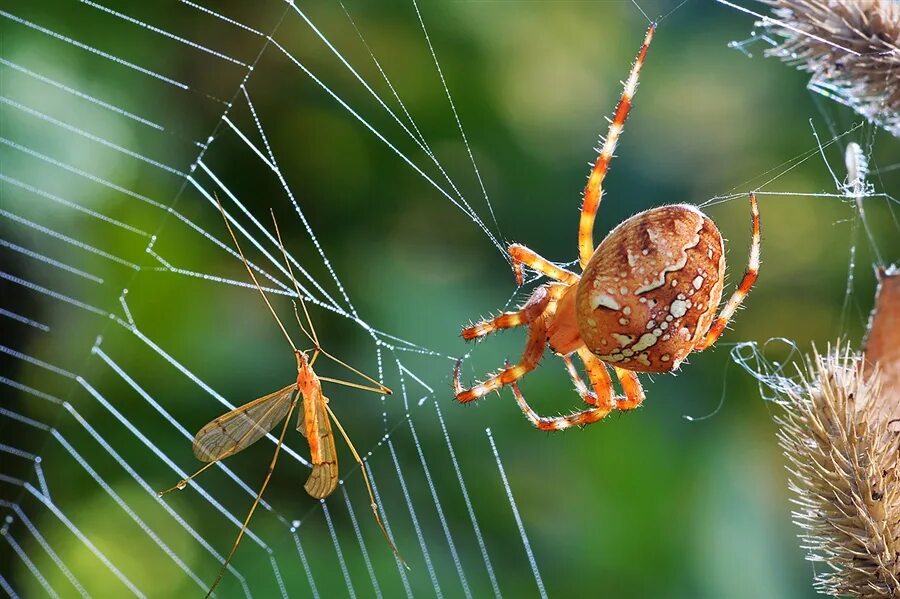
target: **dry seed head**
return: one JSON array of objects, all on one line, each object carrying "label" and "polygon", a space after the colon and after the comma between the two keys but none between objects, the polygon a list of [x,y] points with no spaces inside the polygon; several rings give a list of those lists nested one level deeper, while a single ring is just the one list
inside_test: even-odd
[{"label": "dry seed head", "polygon": [[871,122],[882,127],[896,137],[900,137],[900,3],[896,0],[761,0],[772,7],[772,16],[789,28],[767,19],[757,22],[770,36],[782,38],[782,44],[766,52],[801,70],[812,74],[810,88],[852,108]]},{"label": "dry seed head", "polygon": [[785,412],[777,418],[780,444],[789,462],[790,486],[797,508],[793,513],[795,521],[802,529],[809,560],[822,563],[827,567],[818,569],[814,584],[818,591],[829,595],[875,598],[900,596],[900,485],[897,468],[899,434],[889,421],[879,417],[880,385],[878,372],[865,368],[862,357],[838,346],[824,355],[814,354],[799,385],[781,399]]}]

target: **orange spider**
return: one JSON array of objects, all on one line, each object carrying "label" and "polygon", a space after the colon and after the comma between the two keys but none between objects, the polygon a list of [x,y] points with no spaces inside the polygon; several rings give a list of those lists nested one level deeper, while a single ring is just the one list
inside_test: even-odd
[{"label": "orange spider", "polygon": [[[739,285],[719,315],[715,316],[722,296],[725,268],[723,238],[713,221],[694,206],[683,204],[661,206],[632,216],[615,228],[594,250],[593,227],[602,194],[602,184],[632,104],[643,62],[655,30],[655,23],[647,31],[585,189],[578,236],[581,275],[556,266],[521,244],[512,244],[508,250],[518,284],[523,284],[523,265],[553,280],[537,288],[521,308],[464,328],[461,335],[468,341],[478,339],[498,330],[527,325],[527,343],[521,361],[467,390],[460,383],[460,361],[454,371],[454,388],[458,402],[467,403],[510,384],[522,410],[538,429],[551,431],[590,424],[605,418],[612,410],[630,410],[640,406],[645,397],[637,372],[660,373],[675,371],[691,351],[702,351],[715,343],[759,275],[760,229],[756,198],[751,192],[752,240],[748,267]],[[517,388],[517,381],[537,367],[547,345],[563,358],[575,388],[590,407],[566,416],[542,417],[533,411]],[[585,384],[568,356],[577,352],[585,367],[592,389]],[[615,396],[607,364],[613,367],[625,396]]]}]

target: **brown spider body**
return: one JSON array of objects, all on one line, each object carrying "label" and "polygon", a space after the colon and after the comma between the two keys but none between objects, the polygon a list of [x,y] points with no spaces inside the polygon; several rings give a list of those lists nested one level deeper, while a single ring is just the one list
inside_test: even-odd
[{"label": "brown spider body", "polygon": [[[757,200],[751,192],[752,238],[748,267],[740,283],[717,316],[725,275],[724,243],[716,224],[696,207],[684,204],[662,206],[634,215],[613,229],[596,248],[593,243],[593,229],[602,194],[602,185],[632,103],[642,65],[655,30],[655,23],[647,32],[585,188],[578,238],[581,275],[557,266],[523,245],[514,244],[508,249],[517,282],[522,285],[524,265],[551,280],[537,288],[522,308],[463,328],[462,335],[465,340],[477,340],[496,331],[521,326],[529,328],[526,344],[521,360],[466,390],[459,381],[459,364],[453,373],[456,399],[465,404],[509,384],[523,413],[541,430],[559,430],[599,422],[614,410],[631,410],[642,404],[645,396],[636,372],[663,373],[676,370],[689,353],[706,349],[715,343],[755,282],[759,266],[760,228]],[[517,381],[536,368],[547,346],[563,358],[573,384],[588,407],[570,415],[542,418],[531,409],[518,389]],[[577,352],[591,386],[586,384],[569,357]],[[609,366],[618,378],[624,395],[615,395]]]},{"label": "brown spider body", "polygon": [[576,318],[581,338],[589,350],[605,362],[634,371],[660,373],[675,370],[710,326],[722,296],[725,269],[724,246],[721,234],[713,221],[693,206],[681,204],[659,207],[634,215],[615,228],[598,246],[583,274],[576,293]]},{"label": "brown spider body", "polygon": [[[679,204],[654,208],[634,215],[616,227],[598,246],[578,282],[566,288],[556,305],[548,325],[548,346],[557,354],[568,355],[585,346],[602,361],[633,371],[659,373],[675,371],[711,324],[722,295],[725,267],[723,239],[714,222],[694,206]],[[528,301],[533,305],[543,296],[545,287]]]}]

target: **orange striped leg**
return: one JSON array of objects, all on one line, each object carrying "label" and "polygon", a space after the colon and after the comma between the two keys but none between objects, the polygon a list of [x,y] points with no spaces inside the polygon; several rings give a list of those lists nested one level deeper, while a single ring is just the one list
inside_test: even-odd
[{"label": "orange striped leg", "polygon": [[544,417],[537,414],[526,401],[519,388],[518,384],[514,382],[511,387],[519,407],[536,428],[545,431],[559,431],[574,427],[585,426],[600,421],[610,413],[614,407],[613,401],[609,401],[604,405],[600,405],[564,416],[552,417]]},{"label": "orange striped leg", "polygon": [[757,279],[760,262],[760,248],[761,244],[760,227],[760,220],[756,195],[752,192],[749,197],[751,206],[752,224],[752,238],[748,266],[739,285],[718,316],[712,323],[705,336],[695,344],[694,350],[701,351],[706,349],[714,344],[724,331],[733,314],[747,296]]},{"label": "orange striped leg", "polygon": [[611,379],[604,363],[597,358],[587,348],[583,347],[577,351],[585,366],[593,391],[589,389],[574,366],[569,356],[563,357],[569,375],[578,393],[587,404],[594,406],[605,406],[612,403],[613,388]]},{"label": "orange striped leg", "polygon": [[530,325],[525,351],[519,364],[506,367],[499,373],[469,389],[463,389],[460,383],[460,362],[458,362],[454,370],[454,390],[458,401],[462,403],[470,402],[516,381],[535,368],[538,364],[546,347],[547,329],[545,318],[539,318]]},{"label": "orange striped leg", "polygon": [[467,341],[478,339],[496,331],[530,324],[544,313],[550,303],[558,299],[562,294],[566,287],[558,284],[540,286],[534,291],[528,300],[518,311],[503,313],[494,318],[482,321],[464,328],[461,332],[461,336]]},{"label": "orange striped leg", "polygon": [[624,91],[617,105],[613,119],[610,123],[606,138],[590,174],[585,188],[578,237],[580,262],[583,270],[585,268],[594,251],[593,234],[594,222],[602,194],[602,184],[615,151],[617,143],[632,105],[632,99],[636,91],[640,71],[655,30],[655,24],[650,25],[625,85]]},{"label": "orange striped leg", "polygon": [[512,260],[512,265],[517,283],[522,286],[524,280],[523,265],[550,278],[570,285],[575,284],[579,281],[579,276],[573,272],[560,268],[523,245],[519,244],[513,244],[508,248],[508,252]]},{"label": "orange striped leg", "polygon": [[569,358],[565,357],[567,369],[579,393],[587,404],[598,406],[603,405],[610,401],[614,401],[616,409],[623,411],[635,409],[643,403],[645,395],[639,380],[635,372],[619,368],[613,367],[624,391],[624,396],[612,397],[612,381],[606,368],[606,364],[600,360],[587,349],[583,347],[579,351],[579,355],[584,363],[595,392],[589,391]]},{"label": "orange striped leg", "polygon": [[621,411],[632,410],[640,406],[646,397],[637,375],[634,371],[613,367],[622,387],[624,393],[624,397],[615,397],[616,408]]}]

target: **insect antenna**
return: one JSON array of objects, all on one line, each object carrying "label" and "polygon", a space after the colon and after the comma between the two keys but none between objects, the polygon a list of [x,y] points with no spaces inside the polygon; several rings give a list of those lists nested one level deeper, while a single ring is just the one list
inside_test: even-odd
[{"label": "insect antenna", "polygon": [[313,343],[315,347],[315,352],[310,362],[311,366],[319,353],[324,355],[336,363],[353,372],[374,385],[373,387],[320,376],[320,380],[390,396],[393,392],[384,385],[329,353],[321,347],[305,301],[295,277],[283,243],[274,211],[270,210],[280,249],[305,316],[308,330],[301,321],[295,305],[295,316],[301,329]]},{"label": "insect antenna", "polygon": [[286,433],[291,422],[291,417],[296,406],[298,395],[294,394],[291,399],[291,404],[283,425],[274,453],[263,482],[257,495],[242,525],[239,533],[215,580],[206,595],[207,599],[211,596],[221,581],[249,525],[251,519],[260,502],[266,488],[269,483],[275,468]]},{"label": "insect antenna", "polygon": [[324,404],[325,408],[347,444],[355,460],[358,464],[364,480],[370,500],[370,505],[374,518],[382,533],[397,558],[403,566],[409,569],[408,565],[399,552],[383,524],[378,512],[378,505],[375,499],[372,487],[364,464],[355,447],[340,422],[326,401]]},{"label": "insect antenna", "polygon": [[295,345],[283,324],[271,304],[268,298],[259,283],[246,258],[231,226],[225,211],[215,191],[214,196],[225,223],[227,229],[247,271],[260,294],[279,327],[288,341],[295,353],[298,351]]},{"label": "insect antenna", "polygon": [[308,328],[302,323],[297,312],[295,303],[295,316],[301,329],[313,343],[317,352],[321,350],[317,335],[306,305],[304,297],[299,288],[299,285],[295,277],[286,251],[280,234],[280,230],[273,210],[270,207],[270,212],[273,222],[280,249],[291,278],[294,288],[303,310]]}]

